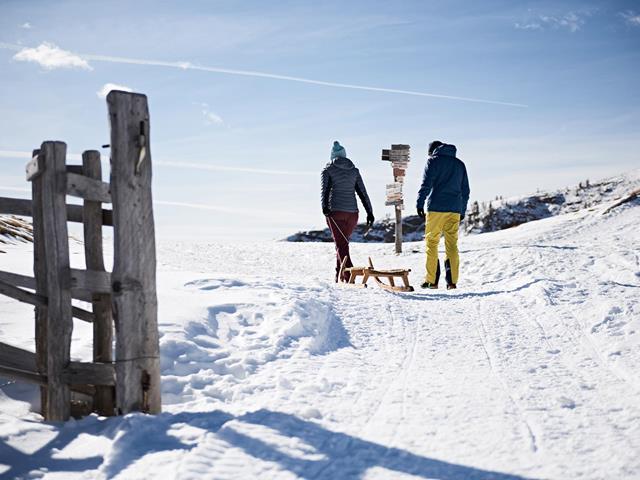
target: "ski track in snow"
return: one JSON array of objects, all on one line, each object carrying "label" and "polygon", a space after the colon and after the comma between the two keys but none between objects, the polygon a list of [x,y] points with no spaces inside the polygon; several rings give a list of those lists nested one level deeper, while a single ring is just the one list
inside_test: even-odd
[{"label": "ski track in snow", "polygon": [[[0,478],[215,478],[337,479],[434,478],[441,480],[543,478],[640,479],[640,256],[640,209],[637,201],[604,216],[596,208],[532,223],[504,231],[461,239],[461,287],[455,291],[422,291],[394,295],[376,288],[344,289],[331,284],[334,248],[329,244],[194,244],[187,242],[161,242],[158,278],[164,413],[154,417],[137,414],[107,419],[94,416],[64,424],[45,424],[29,408],[35,389],[0,379]],[[412,284],[420,285],[424,271],[424,246],[419,242],[405,245],[405,254],[392,256],[392,245],[353,245],[352,254],[358,261],[372,255],[380,267],[412,267]],[[0,336],[14,345],[32,349],[32,330],[24,325],[33,310],[0,298]],[[30,245],[9,245],[1,268],[27,274],[32,265]],[[90,327],[75,323],[72,357],[87,360],[91,355]]]}]

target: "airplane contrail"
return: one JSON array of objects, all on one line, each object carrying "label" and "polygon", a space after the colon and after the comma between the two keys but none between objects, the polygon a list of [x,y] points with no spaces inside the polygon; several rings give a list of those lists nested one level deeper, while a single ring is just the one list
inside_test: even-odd
[{"label": "airplane contrail", "polygon": [[[214,211],[215,212],[238,215],[257,218],[264,218],[265,212],[258,209],[249,209],[231,208],[224,206],[200,203],[162,200],[153,200],[154,205],[165,206],[170,206],[191,209]],[[32,193],[30,188],[7,186],[0,185],[0,191],[3,191],[19,193]],[[296,214],[292,212],[277,212],[269,211],[270,216],[274,214],[284,218],[289,218],[292,216],[296,216]]]},{"label": "airplane contrail", "polygon": [[161,160],[157,161],[154,161],[154,165],[201,170],[234,172],[249,173],[276,175],[305,176],[318,176],[318,172],[304,171],[293,171],[266,169],[247,167],[239,167],[200,163],[186,162],[166,161]]},{"label": "airplane contrail", "polygon": [[[462,101],[469,102],[499,105],[512,107],[527,108],[528,106],[524,104],[468,97],[431,93],[409,90],[341,83],[257,71],[232,69],[206,66],[184,61],[166,61],[132,58],[94,54],[75,54],[83,59],[93,61],[163,67],[223,74],[271,79],[309,84],[330,87],[388,93]],[[0,48],[15,50],[21,50],[28,47],[12,44],[0,43]]]},{"label": "airplane contrail", "polygon": [[[318,172],[293,170],[293,171],[232,166],[192,162],[184,162],[164,160],[153,160],[153,166],[209,171],[234,172],[256,174],[298,176],[319,176]],[[21,159],[31,159],[31,152],[25,151],[0,150],[0,158]],[[80,154],[72,153],[67,153],[67,158],[76,161],[82,158]],[[108,156],[102,156],[102,161],[108,161]]]},{"label": "airplane contrail", "polygon": [[[160,200],[153,200],[154,205],[182,207],[192,209],[215,211],[222,213],[235,214],[258,218],[264,218],[265,214],[264,210],[254,209],[248,209],[230,208],[225,206],[197,203]],[[275,212],[270,210],[268,214],[287,218],[298,215],[294,212],[278,211]]]}]

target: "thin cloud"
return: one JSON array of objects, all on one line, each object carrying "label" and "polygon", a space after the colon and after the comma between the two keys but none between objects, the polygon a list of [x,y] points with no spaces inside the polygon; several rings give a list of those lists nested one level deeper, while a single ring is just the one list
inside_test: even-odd
[{"label": "thin cloud", "polygon": [[100,90],[96,92],[97,96],[100,98],[106,98],[109,92],[113,90],[118,90],[128,92],[133,92],[133,90],[129,87],[117,84],[111,83],[105,83]]},{"label": "thin cloud", "polygon": [[31,24],[28,22],[26,22],[21,25],[22,30],[23,29],[31,29],[33,28]]},{"label": "thin cloud", "polygon": [[[0,150],[0,158],[19,159],[32,159],[32,152],[23,151]],[[77,161],[82,160],[81,154],[67,153],[67,159]]]},{"label": "thin cloud", "polygon": [[635,27],[640,27],[640,14],[634,11],[628,10],[629,11],[621,12],[620,15],[625,21],[628,25]]},{"label": "thin cloud", "polygon": [[[248,209],[228,208],[230,207],[216,205],[186,202],[167,201],[161,200],[153,201],[154,205],[179,207],[191,209],[214,211],[222,213],[246,216],[257,218],[264,218],[265,212],[254,208]],[[288,217],[296,215],[294,212],[278,211],[269,211],[269,214],[275,216]]]},{"label": "thin cloud", "polygon": [[165,161],[159,160],[161,161],[154,161],[154,165],[169,167],[182,168],[209,171],[235,172],[244,173],[275,175],[306,176],[318,176],[317,172],[288,170],[278,170],[243,167],[228,166],[200,163],[187,162]]},{"label": "thin cloud", "polygon": [[[74,56],[91,68],[86,61],[93,61],[163,67],[223,74],[270,79],[309,84],[321,86],[385,93],[389,93],[413,96],[435,98],[468,102],[526,108],[527,105],[516,103],[485,99],[441,94],[389,88],[341,83],[264,72],[213,67],[205,66],[183,61],[173,62],[90,54],[83,54]],[[21,47],[12,44],[0,43],[0,48],[15,49]]]},{"label": "thin cloud", "polygon": [[21,187],[1,186],[0,187],[0,191],[22,192],[27,193],[31,193],[32,190],[29,188]]},{"label": "thin cloud", "polygon": [[45,42],[34,48],[25,47],[14,55],[13,59],[17,61],[33,62],[38,64],[46,70],[51,70],[61,68],[92,70],[88,62],[79,56],[62,49],[51,43]]},{"label": "thin cloud", "polygon": [[585,23],[585,18],[588,14],[582,14],[574,12],[570,12],[560,16],[540,15],[534,19],[521,23],[515,23],[514,28],[524,30],[544,30],[549,28],[554,29],[565,29],[573,33],[574,33],[581,29]]},{"label": "thin cloud", "polygon": [[[281,170],[231,166],[192,162],[154,160],[152,165],[163,167],[207,171],[232,172],[258,174],[273,175],[300,176],[318,176],[317,172],[293,170]],[[21,151],[0,150],[0,158],[21,159],[31,159],[31,152]],[[74,160],[81,160],[81,154],[67,153],[67,159]]]},{"label": "thin cloud", "polygon": [[214,125],[219,126],[224,124],[223,119],[219,115],[215,113],[210,110],[208,104],[202,103],[198,105],[200,105],[202,109],[202,114],[206,125]]}]

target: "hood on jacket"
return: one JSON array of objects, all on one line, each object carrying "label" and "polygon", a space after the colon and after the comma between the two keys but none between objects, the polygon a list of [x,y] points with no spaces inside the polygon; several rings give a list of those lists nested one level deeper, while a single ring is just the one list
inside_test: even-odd
[{"label": "hood on jacket", "polygon": [[456,157],[457,151],[455,145],[448,144],[444,144],[436,148],[433,153],[433,156],[439,156],[439,155],[452,157]]},{"label": "hood on jacket", "polygon": [[355,166],[351,160],[345,157],[335,157],[330,164],[336,166],[336,167],[341,169],[348,170],[355,168]]}]

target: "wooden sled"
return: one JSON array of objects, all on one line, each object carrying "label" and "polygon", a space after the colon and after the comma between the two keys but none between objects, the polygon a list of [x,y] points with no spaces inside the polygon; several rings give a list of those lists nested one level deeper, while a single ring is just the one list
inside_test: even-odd
[{"label": "wooden sled", "polygon": [[[343,259],[340,269],[338,278],[343,285],[354,287],[366,288],[369,278],[373,278],[379,287],[392,292],[411,292],[415,290],[409,283],[408,275],[411,270],[407,269],[377,270],[374,267],[370,256],[368,259],[369,263],[369,267],[353,267],[345,268],[347,258]],[[404,285],[395,285],[395,279],[400,279]],[[349,274],[349,278],[346,282],[343,279],[345,273]],[[361,283],[355,283],[360,275],[362,278]],[[380,278],[386,279],[388,283],[383,282]]]}]

